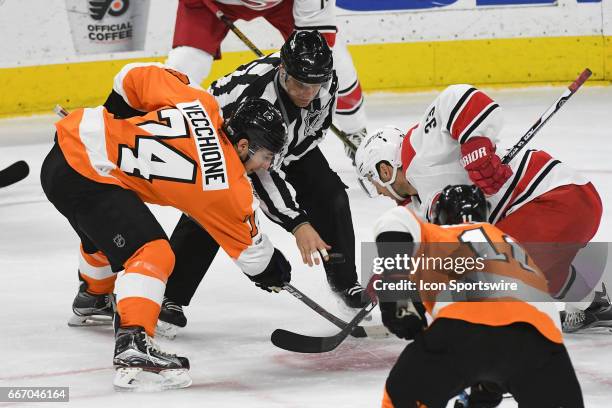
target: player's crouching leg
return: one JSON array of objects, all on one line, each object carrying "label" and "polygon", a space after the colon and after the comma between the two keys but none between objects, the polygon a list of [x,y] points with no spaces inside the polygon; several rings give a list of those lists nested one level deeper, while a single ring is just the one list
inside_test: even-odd
[{"label": "player's crouching leg", "polygon": [[[429,364],[428,352],[424,345],[424,336],[421,332],[415,338],[413,342],[407,345],[396,361],[386,380],[382,404],[382,408],[394,408],[405,407],[416,408],[439,407],[443,406],[450,398],[444,398],[444,393],[437,381],[431,380],[436,376],[435,372],[441,368],[435,364]],[[446,362],[450,360],[438,357],[438,363]],[[421,402],[427,399],[427,404]],[[441,351],[440,356],[445,355]]]},{"label": "player's crouching leg", "polygon": [[116,283],[118,317],[116,323],[116,343],[113,363],[117,368],[114,384],[116,390],[126,391],[139,390],[163,390],[188,387],[192,381],[188,374],[189,362],[187,358],[163,352],[152,340],[163,297],[166,282],[173,269],[175,259],[174,254],[167,240],[160,239],[150,242],[139,248],[125,264],[125,274],[118,279]]},{"label": "player's crouching leg", "polygon": [[112,270],[109,262],[106,256],[100,250],[89,254],[84,248],[83,243],[80,248],[79,267],[79,279],[80,283],[78,292],[73,302],[72,308],[74,315],[68,320],[68,325],[72,327],[79,326],[86,326],[111,325],[114,312],[114,301],[113,292],[116,275]]}]

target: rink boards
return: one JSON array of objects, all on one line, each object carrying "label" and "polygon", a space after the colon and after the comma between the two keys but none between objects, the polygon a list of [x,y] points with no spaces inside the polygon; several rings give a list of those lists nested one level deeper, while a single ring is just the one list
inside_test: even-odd
[{"label": "rink boards", "polygon": [[[595,73],[589,82],[609,83],[612,77],[612,2],[579,2],[575,0],[562,0],[547,4],[481,6],[478,0],[457,0],[440,7],[418,10],[367,11],[338,10],[337,23],[340,33],[339,41],[348,41],[363,88],[367,91],[425,89],[439,88],[452,83],[472,83],[478,85],[522,86],[532,84],[564,83],[572,79],[587,66]],[[10,116],[49,111],[57,102],[69,108],[102,103],[109,90],[113,76],[125,62],[137,60],[163,61],[172,43],[175,3],[171,2],[151,2],[144,49],[139,51],[92,54],[77,53],[72,40],[64,3],[60,0],[54,0],[43,10],[29,10],[27,17],[23,17],[23,5],[17,2],[3,4],[0,16],[0,34],[12,40],[4,43],[6,50],[0,57],[0,80],[3,90],[0,100],[0,116]],[[223,58],[215,63],[209,79],[214,79],[255,57],[231,32],[222,45]],[[263,20],[237,24],[251,40],[262,49],[270,51],[278,48],[283,41],[278,32]]]}]

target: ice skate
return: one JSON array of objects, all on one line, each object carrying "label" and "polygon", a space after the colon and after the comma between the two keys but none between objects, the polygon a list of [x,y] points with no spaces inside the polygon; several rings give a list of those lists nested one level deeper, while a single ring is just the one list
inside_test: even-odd
[{"label": "ice skate", "polygon": [[[368,299],[363,287],[357,282],[352,286],[343,290],[337,291],[332,288],[334,295],[336,296],[338,307],[342,313],[348,319],[352,317],[356,312],[368,304]],[[372,318],[370,314],[363,319],[370,322]]]},{"label": "ice skate", "polygon": [[182,388],[188,387],[193,382],[188,374],[189,362],[187,358],[161,351],[150,336],[148,336],[142,327],[124,327],[117,330],[113,363],[117,368],[113,383],[116,391],[157,391]]},{"label": "ice skate", "polygon": [[74,299],[72,307],[74,315],[68,320],[68,325],[72,327],[87,326],[112,325],[114,310],[114,294],[106,294],[96,295],[88,293],[86,283],[82,282],[79,288],[79,291]]},{"label": "ice skate", "polygon": [[187,323],[187,320],[181,305],[165,297],[164,297],[156,329],[156,335],[159,335],[169,339],[174,339],[178,333],[180,329],[185,327]]},{"label": "ice skate", "polygon": [[602,285],[603,291],[596,291],[594,300],[588,308],[583,311],[579,310],[569,312],[561,311],[561,319],[563,332],[568,333],[573,333],[585,331],[588,329],[603,328],[607,328],[612,332],[612,305],[608,294],[605,285]]}]

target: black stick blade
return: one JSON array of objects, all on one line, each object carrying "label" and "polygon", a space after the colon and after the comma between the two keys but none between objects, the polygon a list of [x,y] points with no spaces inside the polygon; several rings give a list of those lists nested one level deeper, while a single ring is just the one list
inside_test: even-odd
[{"label": "black stick blade", "polygon": [[303,353],[319,353],[331,351],[336,348],[345,337],[341,336],[338,342],[334,336],[328,337],[318,337],[308,336],[292,332],[282,329],[275,329],[271,336],[271,342],[278,347],[289,351]]},{"label": "black stick blade", "polygon": [[332,351],[342,343],[355,329],[363,319],[376,305],[376,303],[369,303],[358,312],[355,316],[341,331],[334,335],[325,337],[321,337],[307,336],[281,329],[276,329],[271,336],[271,342],[278,347],[290,351],[304,353],[319,353]]},{"label": "black stick blade", "polygon": [[16,162],[4,169],[0,171],[0,188],[8,186],[17,182],[27,177],[29,173],[29,166],[25,161],[21,160]]}]

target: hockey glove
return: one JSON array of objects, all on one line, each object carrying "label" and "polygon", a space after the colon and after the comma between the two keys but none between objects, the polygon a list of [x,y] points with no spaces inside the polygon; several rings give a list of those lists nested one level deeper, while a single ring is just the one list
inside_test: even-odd
[{"label": "hockey glove", "polygon": [[402,302],[384,302],[379,304],[383,323],[388,330],[400,338],[408,340],[414,339],[417,334],[427,327],[427,323],[424,306],[419,302],[415,303],[408,301]]},{"label": "hockey glove", "polygon": [[476,185],[486,194],[491,195],[497,193],[504,183],[511,177],[513,173],[509,165],[502,163],[500,157],[495,154],[496,148],[490,139],[483,137],[473,137],[461,146],[461,163],[467,172],[470,179]]},{"label": "hockey glove", "polygon": [[504,391],[500,387],[493,383],[482,383],[471,387],[471,391],[468,400],[469,404],[468,405],[469,408],[494,408],[499,406],[503,399]]},{"label": "hockey glove", "polygon": [[273,254],[267,267],[260,274],[253,276],[247,275],[251,281],[253,281],[257,287],[269,292],[280,292],[282,289],[285,283],[289,283],[291,279],[291,266],[284,256],[279,250],[275,248]]}]

